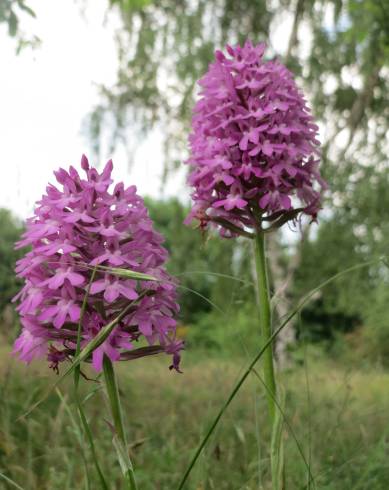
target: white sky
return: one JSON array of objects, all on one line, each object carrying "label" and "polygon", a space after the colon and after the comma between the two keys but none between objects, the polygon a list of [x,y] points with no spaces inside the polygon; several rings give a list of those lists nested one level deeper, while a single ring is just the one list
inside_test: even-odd
[{"label": "white sky", "polygon": [[[91,154],[89,142],[81,130],[86,116],[99,100],[97,84],[113,84],[116,78],[117,58],[115,44],[115,25],[119,26],[119,20],[112,14],[105,20],[107,4],[106,0],[90,2],[82,16],[79,2],[54,0],[30,0],[29,4],[37,14],[37,19],[27,19],[21,24],[24,30],[37,35],[43,42],[37,50],[25,49],[17,57],[15,53],[16,42],[7,35],[6,25],[0,26],[0,57],[2,69],[0,82],[0,207],[6,207],[22,218],[31,215],[35,201],[41,197],[48,181],[54,182],[52,171],[61,166],[78,165],[82,153]],[[126,184],[137,184],[140,194],[159,195],[162,169],[161,138],[154,134],[151,141],[143,142],[136,154],[131,172],[128,171],[128,158],[124,149],[116,151],[114,155],[104,155],[104,160],[113,157],[115,180],[124,180]],[[106,163],[90,161],[96,165]]]}]

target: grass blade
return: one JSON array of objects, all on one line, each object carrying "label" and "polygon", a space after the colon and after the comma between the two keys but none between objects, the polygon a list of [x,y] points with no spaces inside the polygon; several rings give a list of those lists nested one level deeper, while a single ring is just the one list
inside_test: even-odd
[{"label": "grass blade", "polygon": [[182,490],[186,483],[192,470],[210,437],[217,426],[220,420],[234,398],[256,364],[281,331],[289,322],[319,290],[343,276],[356,270],[363,269],[375,264],[382,263],[382,258],[352,266],[338,273],[326,280],[306,294],[294,310],[289,314],[286,317],[253,359],[245,371],[232,390],[230,394],[218,413],[199,446],[196,451],[185,472],[183,477],[178,486],[178,490]]},{"label": "grass blade", "polygon": [[[97,267],[95,267],[92,272],[91,277],[88,284],[87,289],[84,296],[82,305],[80,313],[80,317],[78,325],[77,336],[76,351],[75,356],[78,357],[80,353],[81,349],[81,343],[82,323],[86,308],[91,286],[94,280],[97,271]],[[74,381],[76,398],[78,401],[78,389],[80,374],[80,365],[76,365],[74,372]]]},{"label": "grass blade", "polygon": [[114,369],[111,360],[106,356],[103,357],[103,368],[107,393],[115,431],[114,443],[120,465],[129,490],[137,490],[137,486],[133,466],[129,454],[120,401],[119,392]]},{"label": "grass blade", "polygon": [[227,274],[209,271],[187,271],[180,273],[176,274],[176,276],[195,275],[203,275],[217,277],[224,278],[241,283],[245,285],[255,286],[254,282],[243,279],[239,277]]},{"label": "grass blade", "polygon": [[5,480],[8,484],[19,490],[24,490],[23,488],[11,479],[2,473],[0,471],[0,479],[1,479]]},{"label": "grass blade", "polygon": [[82,405],[78,399],[77,406],[81,422],[89,444],[96,471],[98,475],[101,487],[104,490],[110,490],[107,484],[102,470],[98,461],[96,449],[94,444],[93,435],[89,425],[86,418]]},{"label": "grass blade", "polygon": [[[108,486],[98,460],[92,433],[80,399],[78,390],[80,377],[80,363],[74,367],[74,395],[79,417],[90,448],[94,464],[100,483],[102,490],[108,490]],[[88,286],[83,299],[78,327],[76,350],[75,356],[76,358],[80,355],[81,349],[81,343],[82,323],[86,308],[91,286],[94,280],[97,270],[97,266],[93,269]]]},{"label": "grass blade", "polygon": [[159,280],[156,277],[146,274],[134,271],[128,269],[111,267],[98,265],[94,268],[115,275],[129,279],[149,281],[153,281],[155,282]]},{"label": "grass blade", "polygon": [[61,401],[64,406],[74,430],[78,437],[78,440],[81,452],[81,457],[83,461],[85,469],[86,478],[87,484],[87,489],[89,490],[91,488],[87,460],[84,450],[84,446],[81,433],[79,429],[79,425],[73,416],[72,412],[65,398],[62,394],[58,387],[56,388],[56,392]]}]

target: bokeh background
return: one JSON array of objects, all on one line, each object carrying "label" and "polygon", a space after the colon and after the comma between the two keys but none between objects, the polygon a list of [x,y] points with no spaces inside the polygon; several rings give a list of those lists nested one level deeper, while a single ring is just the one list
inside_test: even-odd
[{"label": "bokeh background", "polygon": [[[189,458],[242,369],[259,348],[249,243],[201,236],[199,232],[182,224],[189,207],[189,192],[185,185],[188,134],[198,78],[205,72],[216,48],[246,40],[268,43],[267,57],[279,57],[294,73],[318,120],[323,151],[321,169],[329,185],[318,222],[272,235],[268,241],[275,325],[281,320],[304,295],[325,280],[355,264],[371,264],[347,274],[320,290],[277,339],[276,353],[286,396],[286,441],[287,489],[363,490],[388,489],[389,474],[389,267],[389,162],[389,0],[81,0],[0,0],[0,156],[0,489],[16,488],[6,478],[10,478],[26,489],[88,489],[81,457],[90,465],[92,490],[97,484],[80,433],[66,382],[26,419],[16,420],[55,377],[42,362],[26,368],[9,355],[19,327],[11,300],[20,286],[12,271],[18,255],[13,246],[54,172],[60,166],[78,165],[82,152],[99,168],[113,156],[114,178],[136,186],[146,199],[157,228],[164,234],[171,257],[169,268],[182,281],[179,331],[187,346],[181,376],[168,371],[165,359],[140,360],[121,366],[121,381],[132,453],[142,489],[175,489]],[[200,461],[188,489],[269,489],[269,478],[264,390],[254,374],[232,405]],[[110,432],[101,409],[99,383],[84,383],[87,409],[98,436],[98,450],[111,477],[112,489],[119,488],[119,469],[110,450]],[[315,479],[309,483],[308,467]]]}]

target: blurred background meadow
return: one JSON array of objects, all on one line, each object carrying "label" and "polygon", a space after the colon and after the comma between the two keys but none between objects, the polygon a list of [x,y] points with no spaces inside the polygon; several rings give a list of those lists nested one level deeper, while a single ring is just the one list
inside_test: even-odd
[{"label": "blurred background meadow", "polygon": [[[0,489],[55,490],[87,489],[85,465],[90,469],[90,489],[98,488],[91,459],[80,432],[69,385],[65,381],[27,418],[18,419],[57,377],[43,362],[25,366],[9,355],[20,327],[11,300],[21,286],[12,271],[20,252],[13,249],[27,219],[58,166],[78,165],[82,152],[100,169],[108,158],[114,158],[114,178],[137,186],[171,255],[168,269],[181,280],[179,334],[186,342],[181,374],[170,372],[165,358],[142,359],[120,365],[119,378],[132,457],[141,489],[175,490],[194,451],[247,363],[259,350],[257,311],[253,286],[250,243],[241,239],[229,242],[182,225],[189,208],[189,191],[185,185],[188,131],[197,90],[195,81],[205,72],[216,48],[246,40],[268,43],[268,55],[278,57],[295,73],[299,86],[304,89],[318,123],[322,145],[322,172],[329,185],[317,223],[272,234],[268,242],[274,324],[279,324],[304,295],[332,276],[356,264],[367,264],[320,289],[277,339],[276,348],[281,382],[286,398],[285,429],[286,489],[359,490],[386,490],[389,485],[389,274],[389,120],[389,0],[66,0],[0,0],[0,129],[1,133],[0,226]],[[229,408],[198,462],[187,488],[195,490],[271,489],[265,395],[258,366]],[[122,488],[98,381],[82,382],[85,407],[97,437],[97,451],[113,490]]]}]

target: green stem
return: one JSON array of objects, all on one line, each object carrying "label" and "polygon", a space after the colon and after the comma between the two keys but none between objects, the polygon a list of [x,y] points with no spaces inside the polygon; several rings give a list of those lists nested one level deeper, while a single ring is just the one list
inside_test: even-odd
[{"label": "green stem", "polygon": [[116,444],[120,465],[123,471],[127,484],[126,488],[130,490],[137,490],[137,487],[133,467],[129,456],[126,435],[124,427],[121,407],[118,387],[114,370],[111,360],[105,355],[103,361],[103,368],[107,393],[112,416],[113,422],[118,444]]},{"label": "green stem", "polygon": [[[258,300],[262,345],[266,345],[272,336],[270,299],[269,284],[266,264],[265,249],[265,244],[264,233],[257,231],[255,239],[255,261],[257,281],[257,286],[256,290]],[[272,425],[275,419],[276,409],[275,401],[277,396],[276,385],[274,370],[273,352],[272,345],[269,345],[265,351],[263,357],[264,380],[267,387],[267,398],[270,417]]]}]

